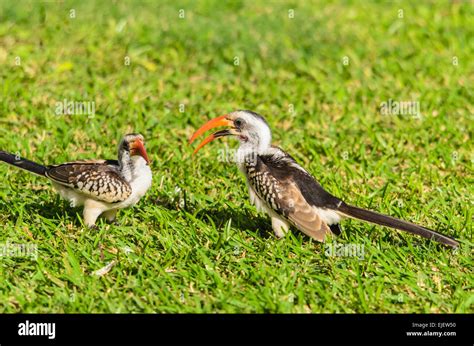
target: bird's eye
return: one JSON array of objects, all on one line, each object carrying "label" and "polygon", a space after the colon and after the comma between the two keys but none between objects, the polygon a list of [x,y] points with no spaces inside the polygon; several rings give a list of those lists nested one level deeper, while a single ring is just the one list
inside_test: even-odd
[{"label": "bird's eye", "polygon": [[241,127],[243,124],[243,120],[239,118],[235,120],[234,123],[236,127]]}]

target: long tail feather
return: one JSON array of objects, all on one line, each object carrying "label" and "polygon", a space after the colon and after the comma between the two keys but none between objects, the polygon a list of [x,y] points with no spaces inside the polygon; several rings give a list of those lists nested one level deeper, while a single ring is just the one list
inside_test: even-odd
[{"label": "long tail feather", "polygon": [[0,160],[5,162],[9,164],[23,169],[42,176],[45,176],[46,168],[45,166],[36,163],[20,157],[16,155],[0,150]]},{"label": "long tail feather", "polygon": [[428,239],[432,239],[446,245],[454,248],[459,246],[459,243],[454,239],[424,227],[402,220],[386,215],[360,208],[343,203],[337,210],[350,217],[393,228],[421,236]]}]

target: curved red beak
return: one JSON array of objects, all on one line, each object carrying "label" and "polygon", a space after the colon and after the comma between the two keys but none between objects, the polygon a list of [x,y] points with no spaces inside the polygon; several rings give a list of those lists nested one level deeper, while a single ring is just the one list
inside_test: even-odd
[{"label": "curved red beak", "polygon": [[[189,145],[198,137],[205,132],[213,128],[221,126],[233,126],[233,121],[228,119],[227,120],[228,115],[224,115],[215,118],[209,121],[201,127],[196,131],[194,132],[189,141]],[[217,138],[226,136],[234,134],[228,130],[222,130],[214,133],[204,139],[193,152],[193,155],[197,153],[201,148],[210,142]]]},{"label": "curved red beak", "polygon": [[143,157],[147,163],[148,165],[150,162],[146,150],[142,141],[138,139],[131,144],[130,148],[130,152],[132,156],[137,155],[139,155]]}]

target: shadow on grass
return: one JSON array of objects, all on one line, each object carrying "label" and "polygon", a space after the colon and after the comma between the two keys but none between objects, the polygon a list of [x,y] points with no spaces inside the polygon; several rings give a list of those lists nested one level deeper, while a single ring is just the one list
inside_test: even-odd
[{"label": "shadow on grass", "polygon": [[[248,230],[257,233],[258,236],[264,238],[270,238],[273,232],[271,226],[270,220],[249,210],[242,208],[238,209],[230,206],[220,206],[210,205],[203,209],[196,204],[189,201],[186,197],[186,193],[184,193],[181,199],[165,196],[151,196],[147,199],[152,203],[172,211],[184,211],[192,213],[196,213],[196,218],[208,223],[210,219],[217,228],[222,228],[231,218],[232,222],[232,226],[244,232]],[[180,200],[184,201],[184,205],[180,205]]]},{"label": "shadow on grass", "polygon": [[[82,227],[81,220],[77,217],[77,213],[82,214],[81,208],[72,208],[62,201],[58,199],[53,199],[55,200],[38,203],[30,203],[22,205],[23,218],[30,218],[38,215],[42,218],[47,219],[59,225],[63,221],[62,217],[66,214],[68,215],[74,226]],[[7,204],[1,203],[0,206],[0,213],[7,215],[16,220],[19,216],[18,210],[8,208]]]},{"label": "shadow on grass", "polygon": [[261,216],[249,213],[247,210],[241,211],[230,208],[214,208],[201,209],[196,215],[196,217],[202,220],[210,219],[218,228],[224,227],[228,220],[232,219],[232,225],[243,232],[248,231],[256,232],[259,237],[266,238],[271,238],[273,233],[269,219]]}]

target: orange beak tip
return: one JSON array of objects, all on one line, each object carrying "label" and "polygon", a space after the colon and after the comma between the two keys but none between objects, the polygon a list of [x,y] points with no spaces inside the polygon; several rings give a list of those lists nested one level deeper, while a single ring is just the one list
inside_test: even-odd
[{"label": "orange beak tip", "polygon": [[197,130],[194,133],[189,140],[189,144],[190,144],[198,137],[205,132],[213,128],[221,126],[228,126],[232,125],[232,121],[228,120],[227,117],[229,115],[223,115],[210,120],[202,126]]}]

